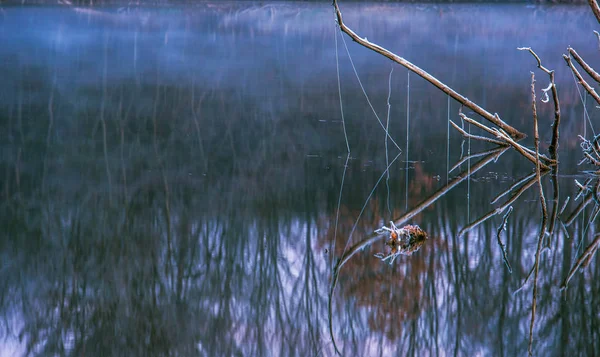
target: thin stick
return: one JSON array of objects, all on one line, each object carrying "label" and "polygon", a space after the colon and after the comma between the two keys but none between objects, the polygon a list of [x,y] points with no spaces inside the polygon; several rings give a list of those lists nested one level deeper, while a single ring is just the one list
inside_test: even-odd
[{"label": "thin stick", "polygon": [[567,49],[569,53],[575,60],[596,82],[600,83],[600,74],[599,74],[583,60],[581,56],[571,47],[567,47],[569,48]]},{"label": "thin stick", "polygon": [[539,151],[539,144],[538,121],[537,110],[536,106],[535,85],[535,79],[534,74],[535,73],[531,72],[531,79],[532,101],[532,108],[534,127],[534,144],[536,155],[536,174],[538,182],[540,197],[540,201],[542,208],[542,212],[545,220],[547,218],[547,208],[543,187],[541,183],[541,165]]},{"label": "thin stick", "polygon": [[378,53],[403,66],[426,80],[464,106],[469,108],[487,120],[501,128],[510,134],[515,139],[519,140],[527,136],[501,120],[498,114],[492,114],[452,89],[430,74],[402,57],[399,56],[380,46],[360,37],[343,23],[342,16],[336,0],[332,1],[336,12],[338,24],[343,32],[350,36],[353,40],[361,45]]},{"label": "thin stick", "polygon": [[511,206],[503,217],[502,223],[499,227],[497,231],[497,241],[502,253],[503,259],[504,262],[510,273],[512,273],[512,268],[508,260],[505,245],[502,241],[501,239],[501,235],[502,231],[506,230],[506,227],[508,219],[513,210],[513,207]]},{"label": "thin stick", "polygon": [[590,260],[593,255],[594,255],[598,248],[598,244],[600,243],[600,234],[597,234],[593,242],[589,245],[578,259],[561,285],[561,289],[566,289],[569,282],[571,280],[575,273],[583,263]]},{"label": "thin stick", "polygon": [[600,8],[596,0],[588,0],[588,2],[598,22],[600,22]]},{"label": "thin stick", "polygon": [[570,57],[566,55],[562,55],[565,60],[567,64],[571,69],[573,73],[577,78],[579,82],[590,95],[599,104],[600,104],[600,97],[596,92],[583,78],[577,69],[573,65]]},{"label": "thin stick", "polygon": [[485,137],[467,133],[467,132],[452,121],[450,121],[450,124],[464,137],[491,143],[502,146],[506,146],[508,145],[506,142],[493,139]]},{"label": "thin stick", "polygon": [[534,143],[536,154],[536,175],[539,188],[540,200],[542,208],[542,225],[538,239],[534,267],[534,282],[532,296],[532,306],[531,319],[529,331],[529,343],[528,350],[529,356],[533,356],[533,331],[535,320],[537,301],[537,295],[539,271],[540,255],[543,239],[546,233],[546,227],[548,216],[546,202],[541,181],[541,175],[539,155],[539,142],[538,123],[535,94],[535,78],[532,71],[531,76],[532,102],[532,106],[534,126]]},{"label": "thin stick", "polygon": [[463,235],[470,230],[494,216],[500,214],[522,195],[525,191],[536,183],[535,177],[531,177],[529,181],[516,191],[512,197],[502,205],[497,208],[490,211],[486,214],[470,224],[461,229],[458,234],[459,237]]},{"label": "thin stick", "polygon": [[[518,144],[509,137],[505,135],[496,129],[492,129],[497,132],[497,137],[500,137],[505,140],[516,150],[522,155],[533,163],[537,165],[536,160],[540,158],[540,156],[538,152],[537,156],[533,156],[531,153],[527,152],[523,146]],[[540,163],[540,165],[545,169],[543,170],[548,170],[549,168],[546,164]]]},{"label": "thin stick", "polygon": [[[449,171],[449,173],[453,171],[465,162],[475,158],[478,157],[490,154],[491,153],[496,153],[499,148],[497,147],[492,149],[481,152],[475,153],[464,157],[455,164]],[[504,145],[500,147],[507,147]]]},{"label": "thin stick", "polygon": [[[474,125],[483,130],[505,141],[507,144],[512,146],[531,161],[535,164],[535,159],[533,151],[517,143],[504,133],[496,129],[488,127],[468,117],[462,113],[458,113],[461,119],[469,123]],[[543,155],[539,157],[550,165],[555,165],[557,160],[550,159]],[[546,169],[548,168],[545,164],[544,167]]]},{"label": "thin stick", "polygon": [[[554,70],[550,70],[543,66],[539,57],[530,47],[522,47],[517,50],[525,50],[529,51],[536,60],[538,68],[548,74],[550,79],[550,87],[552,91],[553,100],[554,106],[554,113],[555,119],[553,125],[553,133],[551,143],[549,149],[551,158],[554,160],[558,160],[558,156],[557,152],[558,148],[559,133],[559,129],[561,116],[558,94],[554,78]],[[547,89],[543,92],[546,93]]]},{"label": "thin stick", "polygon": [[501,198],[512,191],[515,188],[523,183],[532,179],[536,174],[537,173],[533,172],[514,183],[506,190],[495,197],[490,203],[490,204],[494,204]]},{"label": "thin stick", "polygon": [[589,194],[587,194],[586,198],[579,204],[570,216],[566,219],[564,223],[566,226],[570,226],[573,222],[581,213],[593,199],[593,195]]},{"label": "thin stick", "polygon": [[[389,129],[390,116],[391,106],[390,102],[391,96],[391,83],[392,79],[393,67],[392,67],[389,75],[388,84],[387,110],[386,123],[386,127],[385,129],[386,133],[385,142],[384,140],[385,146],[386,166],[390,165],[389,164],[388,137]],[[391,216],[390,197],[390,189],[389,182],[390,174],[388,170],[386,178],[387,198],[387,208]]]}]

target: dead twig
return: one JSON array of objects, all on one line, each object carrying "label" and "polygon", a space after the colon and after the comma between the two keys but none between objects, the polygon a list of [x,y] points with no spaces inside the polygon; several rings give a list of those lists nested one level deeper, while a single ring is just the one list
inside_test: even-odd
[{"label": "dead twig", "polygon": [[[519,144],[513,140],[510,136],[503,132],[497,129],[488,127],[468,117],[462,113],[458,113],[461,119],[501,139],[504,143],[509,145],[519,152],[529,160],[535,164],[535,159],[533,151]],[[557,160],[550,159],[543,155],[539,157],[550,165],[555,165]],[[546,164],[542,164],[544,169],[550,169]]]},{"label": "dead twig", "polygon": [[511,185],[509,188],[498,195],[489,203],[494,204],[501,198],[512,191],[514,189],[525,182],[526,182],[530,180],[534,177],[536,176],[536,172],[531,173],[531,174],[524,177]]},{"label": "dead twig", "polygon": [[585,197],[585,198],[575,209],[571,214],[564,222],[565,226],[570,226],[574,221],[581,213],[587,206],[589,203],[593,201],[593,195],[589,192]]},{"label": "dead twig", "polygon": [[448,172],[450,173],[460,166],[461,165],[466,162],[477,157],[488,155],[496,152],[500,149],[504,147],[504,148],[508,147],[506,145],[502,145],[500,148],[498,147],[488,150],[481,152],[475,153],[464,157],[455,164]]},{"label": "dead twig", "polygon": [[450,121],[450,124],[463,136],[468,139],[469,138],[476,140],[478,140],[491,143],[502,146],[506,146],[508,145],[506,142],[493,139],[481,136],[470,134],[468,133],[463,129],[455,123],[452,121]]},{"label": "dead twig", "polygon": [[596,82],[600,83],[600,74],[597,73],[592,67],[588,65],[578,53],[572,47],[568,47],[568,49],[567,49],[569,53],[573,58]]},{"label": "dead twig", "polygon": [[583,78],[579,72],[574,66],[571,61],[571,57],[563,54],[563,57],[577,79],[578,81],[590,95],[599,105],[600,103],[600,97],[596,92]]},{"label": "dead twig", "polygon": [[508,210],[504,216],[503,217],[502,223],[499,227],[497,231],[497,241],[502,253],[504,263],[508,269],[511,274],[512,272],[512,268],[508,260],[507,256],[506,247],[504,243],[502,242],[501,238],[501,234],[506,228],[507,222],[509,217],[513,210],[513,206],[510,206]]},{"label": "dead twig", "polygon": [[582,254],[577,260],[574,265],[569,272],[568,275],[563,282],[560,289],[566,289],[569,282],[572,278],[577,270],[581,267],[585,267],[589,263],[591,259],[598,249],[598,246],[600,242],[600,234],[597,234],[594,240],[585,250]]},{"label": "dead twig", "polygon": [[539,142],[538,121],[537,110],[536,106],[535,85],[535,77],[533,72],[531,72],[531,81],[532,103],[532,108],[534,127],[534,144],[536,156],[536,174],[538,182],[541,206],[544,219],[547,219],[548,214],[547,211],[547,206],[542,184],[541,181],[541,165],[539,151]]},{"label": "dead twig", "polygon": [[528,189],[536,183],[535,175],[530,175],[530,179],[513,194],[510,199],[500,206],[490,211],[475,221],[461,229],[458,234],[459,237],[463,235],[470,230],[494,216],[499,214],[503,212],[514,202]]},{"label": "dead twig", "polygon": [[537,295],[539,271],[540,255],[543,239],[546,233],[546,227],[548,218],[546,202],[541,181],[541,173],[539,155],[539,142],[538,123],[535,92],[535,79],[533,71],[531,77],[532,103],[532,107],[534,126],[534,143],[536,154],[536,176],[539,188],[540,201],[542,209],[542,225],[538,239],[534,267],[534,282],[532,296],[532,308],[529,332],[529,343],[528,350],[529,356],[533,356],[533,330],[535,321],[537,302]]},{"label": "dead twig", "polygon": [[548,75],[550,80],[550,86],[544,90],[546,100],[541,101],[547,101],[548,99],[547,92],[548,88],[551,89],[554,106],[554,114],[553,133],[551,141],[549,148],[550,155],[552,159],[558,161],[558,152],[559,130],[561,118],[560,105],[559,100],[558,93],[555,82],[554,70],[550,70],[542,65],[541,60],[537,54],[529,47],[522,47],[517,50],[526,50],[534,57],[537,62],[537,67]]},{"label": "dead twig", "polygon": [[512,138],[519,140],[527,136],[501,120],[498,114],[492,114],[486,110],[457,92],[424,70],[405,59],[376,44],[369,41],[365,38],[359,36],[352,30],[344,24],[341,13],[336,0],[333,0],[333,5],[335,9],[338,24],[341,30],[349,36],[356,42],[365,47],[386,57],[410,70],[426,80],[445,93],[464,106],[469,108],[487,120],[509,133]]},{"label": "dead twig", "polygon": [[598,22],[600,22],[600,8],[596,0],[588,0],[588,2]]}]

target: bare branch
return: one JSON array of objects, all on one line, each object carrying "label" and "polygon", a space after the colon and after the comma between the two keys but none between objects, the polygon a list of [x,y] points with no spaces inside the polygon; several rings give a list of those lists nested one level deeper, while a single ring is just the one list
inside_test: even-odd
[{"label": "bare branch", "polygon": [[491,143],[502,146],[508,146],[508,145],[505,141],[501,141],[481,136],[470,134],[456,124],[452,121],[450,121],[450,124],[466,138],[470,138],[476,140],[478,140]]},{"label": "bare branch", "polygon": [[595,16],[599,23],[600,23],[600,8],[596,0],[588,0],[588,2]]},{"label": "bare branch", "polygon": [[518,47],[517,50],[524,51],[529,51],[536,60],[537,62],[537,67],[546,73],[550,75],[553,71],[552,71],[548,69],[542,65],[541,60],[537,54],[529,47]]},{"label": "bare branch", "polygon": [[450,173],[467,161],[475,158],[491,154],[491,153],[495,153],[500,149],[506,148],[508,147],[504,144],[499,149],[498,147],[482,152],[475,153],[464,157],[455,164],[448,172],[449,173]]},{"label": "bare branch", "polygon": [[600,103],[600,97],[596,92],[583,78],[577,69],[573,65],[570,57],[566,55],[562,55],[565,60],[567,64],[571,69],[574,74],[577,78],[579,82],[584,88],[594,99],[599,105]]},{"label": "bare branch", "polygon": [[[517,143],[504,133],[499,131],[496,129],[488,127],[468,117],[462,113],[459,113],[460,117],[465,121],[476,126],[489,133],[505,141],[505,143],[511,146],[528,158],[531,161],[535,164],[534,151],[523,146]],[[545,155],[540,155],[540,158],[550,165],[556,165],[557,161],[546,157]],[[548,168],[546,165],[542,164],[546,170]],[[525,153],[521,152],[524,151]]]},{"label": "bare branch", "polygon": [[584,263],[588,263],[592,256],[594,255],[598,248],[598,244],[600,243],[600,234],[597,234],[593,242],[589,245],[578,259],[574,265],[571,269],[568,275],[562,284],[560,289],[565,289],[575,273]]},{"label": "bare branch", "polygon": [[519,140],[527,136],[501,120],[497,114],[492,114],[478,105],[457,92],[424,70],[405,59],[376,44],[369,41],[365,38],[361,38],[343,23],[342,16],[336,0],[332,1],[336,12],[338,24],[341,30],[352,38],[357,43],[380,54],[401,65],[420,76],[464,106],[469,108],[495,125],[509,133],[512,138]]},{"label": "bare branch", "polygon": [[554,113],[555,119],[553,125],[553,133],[551,143],[549,147],[550,155],[553,160],[558,160],[558,156],[557,149],[558,151],[559,129],[561,116],[559,99],[554,76],[554,70],[550,70],[543,66],[539,57],[530,47],[522,47],[517,50],[525,50],[529,51],[536,60],[538,68],[545,72],[548,76],[549,74],[550,84],[547,88],[543,90],[546,100],[542,99],[543,103],[548,101],[547,91],[551,88],[552,92],[554,105]]},{"label": "bare branch", "polygon": [[497,208],[493,209],[475,221],[466,226],[458,232],[458,236],[460,237],[470,230],[494,216],[501,213],[520,197],[524,192],[536,183],[535,177],[532,175],[530,175],[531,178],[522,186],[503,204]]},{"label": "bare branch", "polygon": [[510,192],[520,185],[532,179],[536,174],[535,172],[532,173],[524,177],[511,185],[509,188],[498,195],[489,203],[494,204],[500,199]]},{"label": "bare branch", "polygon": [[569,53],[575,60],[596,82],[600,83],[600,74],[599,74],[583,60],[581,56],[572,48],[568,46],[568,51]]},{"label": "bare branch", "polygon": [[502,241],[501,239],[501,235],[502,231],[506,229],[506,225],[509,217],[513,210],[513,206],[510,206],[508,210],[504,216],[503,217],[502,223],[498,229],[497,232],[497,241],[499,246],[500,246],[503,257],[503,260],[510,273],[512,273],[512,268],[508,260],[505,245]]}]

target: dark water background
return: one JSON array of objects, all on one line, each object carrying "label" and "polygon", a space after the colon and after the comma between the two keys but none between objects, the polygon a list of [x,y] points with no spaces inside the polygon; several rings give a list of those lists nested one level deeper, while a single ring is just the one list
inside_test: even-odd
[{"label": "dark water background", "polygon": [[[453,128],[448,136],[448,117],[458,123],[459,106],[420,78],[347,40],[355,66],[377,113],[385,121],[391,67],[390,132],[403,151],[366,205],[365,201],[386,167],[384,134],[361,91],[341,41],[338,36],[342,98],[351,155],[344,177],[346,152],[338,94],[333,9],[326,4],[266,4],[218,2],[167,8],[0,8],[0,355],[173,356],[325,356],[334,354],[327,326],[327,305],[333,258],[340,255],[363,207],[349,246],[422,202],[467,168],[467,163],[447,174],[469,146]],[[530,72],[536,68],[533,58],[515,47],[532,46],[548,68],[555,69],[563,116],[560,145],[559,208],[571,197],[541,258],[534,350],[540,356],[591,356],[600,354],[600,265],[597,258],[572,280],[567,291],[558,288],[579,254],[598,230],[593,199],[574,220],[568,220],[585,197],[575,201],[575,180],[586,181],[577,135],[593,136],[593,126],[584,124],[584,103],[594,124],[597,112],[591,100],[581,97],[561,56],[570,44],[593,66],[600,56],[593,30],[599,27],[588,7],[352,4],[341,4],[345,20],[356,32],[398,53],[529,135],[524,143],[531,147]],[[491,199],[534,170],[530,162],[510,150],[444,195],[409,221],[422,227],[431,239],[412,257],[399,257],[390,267],[372,256],[384,248],[381,241],[354,256],[342,269],[332,305],[335,339],[345,355],[516,356],[527,352],[533,283],[515,295],[533,265],[541,217],[536,185],[516,200],[503,237],[513,272],[506,269],[495,236],[503,217],[495,216],[460,236],[462,228],[496,207]],[[543,152],[547,150],[551,132],[552,106],[538,101]],[[548,175],[542,179],[549,199],[555,194]],[[337,231],[335,224],[342,177],[344,181]],[[537,71],[538,89],[547,86],[547,76]],[[472,141],[472,153],[490,147]]]}]

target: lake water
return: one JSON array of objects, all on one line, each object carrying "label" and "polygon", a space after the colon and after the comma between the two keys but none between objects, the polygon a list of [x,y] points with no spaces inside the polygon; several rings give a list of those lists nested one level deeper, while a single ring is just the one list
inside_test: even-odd
[{"label": "lake water", "polygon": [[[533,266],[542,223],[537,182],[520,180],[534,172],[534,165],[512,149],[496,155],[474,157],[448,172],[464,156],[492,148],[491,144],[465,140],[447,121],[459,122],[460,105],[414,74],[345,38],[352,62],[336,29],[333,10],[328,4],[288,3],[211,2],[185,6],[120,8],[0,7],[0,355],[173,356],[330,356],[335,354],[328,323],[328,305],[334,264],[344,251],[356,252],[341,268],[331,302],[331,325],[337,347],[346,356],[511,356],[527,354],[534,284],[533,277],[519,290]],[[597,23],[588,7],[552,6],[399,5],[341,2],[345,22],[360,35],[399,54],[528,135],[523,144],[534,147],[529,72],[535,71],[538,100],[549,81],[530,55],[515,48],[530,45],[549,69],[555,69],[562,114],[558,173],[542,177],[549,213],[557,212],[540,258],[532,348],[538,356],[591,356],[600,354],[600,265],[596,255],[561,291],[561,283],[598,230],[595,177],[584,173],[595,168],[581,161],[580,135],[592,139],[599,114],[591,98],[581,94],[561,55],[572,45],[593,67],[598,62]],[[376,228],[407,215],[399,224],[418,224],[430,237],[413,256],[400,256],[390,265],[373,256],[385,250],[383,238],[355,250]],[[547,152],[552,130],[553,105],[537,100],[542,152]],[[511,210],[501,237],[512,273],[504,262],[496,233]],[[389,140],[386,154],[385,134],[373,110],[388,129],[401,151]],[[583,185],[590,178],[589,188],[579,198],[575,179]],[[492,204],[493,199],[521,181],[516,188]],[[498,207],[501,212],[473,225]],[[366,101],[352,64],[373,107]],[[465,124],[475,135],[484,133]]]}]

